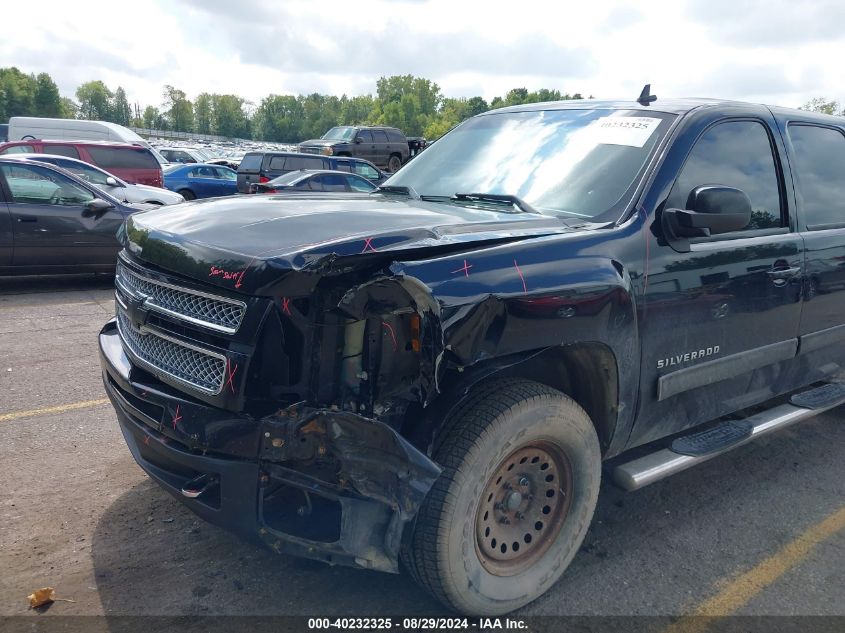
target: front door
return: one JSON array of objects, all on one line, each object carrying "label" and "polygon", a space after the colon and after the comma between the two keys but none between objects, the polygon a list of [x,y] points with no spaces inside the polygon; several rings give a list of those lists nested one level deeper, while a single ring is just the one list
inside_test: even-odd
[{"label": "front door", "polygon": [[90,215],[86,205],[96,198],[91,191],[56,171],[41,166],[7,163],[0,165],[0,173],[7,192],[8,206],[11,218],[14,244],[12,264],[17,267],[53,266],[108,265],[113,263],[119,247],[115,234],[124,219],[118,210],[112,209],[98,216]]},{"label": "front door", "polygon": [[[647,267],[640,292],[641,373],[640,414],[629,445],[645,443],[770,398],[788,388],[788,371],[797,351],[797,338],[801,307],[802,239],[795,230],[781,168],[782,142],[769,117],[746,117],[729,120],[710,119],[707,114],[692,119],[673,144],[654,185],[662,192],[651,197],[646,238]],[[742,190],[749,197],[752,208],[751,222],[743,229],[730,233],[692,239],[686,248],[667,240],[660,223],[663,209],[686,208],[691,190],[703,185],[721,185]]]}]

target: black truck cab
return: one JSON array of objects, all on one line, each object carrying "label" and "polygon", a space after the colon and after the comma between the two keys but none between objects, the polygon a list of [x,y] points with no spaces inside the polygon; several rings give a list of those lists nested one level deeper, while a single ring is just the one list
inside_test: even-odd
[{"label": "black truck cab", "polygon": [[503,108],[472,118],[445,135],[368,197],[335,195],[222,199],[132,216],[126,225],[116,281],[117,316],[99,334],[104,381],[133,456],[155,480],[205,518],[287,553],[385,571],[406,568],[423,587],[454,610],[474,614],[506,613],[536,598],[558,579],[579,548],[593,513],[603,472],[628,490],[637,488],[845,401],[845,390],[832,379],[841,370],[845,340],[845,171],[845,119],[725,100],[643,100],[639,102],[570,101]]}]

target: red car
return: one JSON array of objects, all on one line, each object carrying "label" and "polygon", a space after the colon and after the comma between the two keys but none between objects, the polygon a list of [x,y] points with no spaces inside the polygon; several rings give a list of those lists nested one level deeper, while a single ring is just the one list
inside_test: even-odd
[{"label": "red car", "polygon": [[144,147],[127,143],[91,141],[41,140],[25,140],[0,144],[0,155],[13,155],[17,153],[34,153],[60,155],[78,159],[99,167],[130,183],[164,187],[161,165],[150,150]]}]

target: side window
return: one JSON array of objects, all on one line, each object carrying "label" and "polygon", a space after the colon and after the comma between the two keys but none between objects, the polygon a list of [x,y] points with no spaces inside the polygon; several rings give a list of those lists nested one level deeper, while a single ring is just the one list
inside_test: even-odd
[{"label": "side window", "polygon": [[0,166],[14,203],[47,205],[68,206],[86,204],[94,199],[94,195],[65,176],[37,166],[4,164]]},{"label": "side window", "polygon": [[7,147],[0,152],[0,154],[31,153],[37,153],[32,145],[17,145],[15,146]]},{"label": "side window", "polygon": [[405,138],[402,133],[395,129],[390,129],[386,130],[390,143],[400,143],[407,142]]},{"label": "side window", "polygon": [[79,154],[75,147],[68,145],[44,145],[44,154],[60,155],[66,157],[79,159]]},{"label": "side window", "polygon": [[371,192],[375,187],[374,185],[365,179],[354,175],[345,176],[345,177],[352,191],[365,192]]},{"label": "side window", "polygon": [[369,179],[378,179],[378,174],[375,169],[368,165],[363,163],[357,163],[355,166],[355,173]]},{"label": "side window", "polygon": [[320,177],[322,182],[324,191],[347,191],[347,186],[345,177],[339,174],[324,174]]},{"label": "side window", "polygon": [[342,171],[351,172],[352,170],[351,166],[349,161],[341,161],[337,161],[335,169]]},{"label": "side window", "polygon": [[231,170],[215,167],[214,170],[217,178],[227,180],[235,181],[237,178],[236,174]]},{"label": "side window", "polygon": [[789,124],[788,134],[795,151],[795,169],[798,179],[798,189],[807,226],[810,230],[823,228],[827,225],[836,224],[845,224],[845,137],[840,130],[801,124]]},{"label": "side window", "polygon": [[285,162],[285,169],[289,171],[294,171],[302,169],[321,169],[323,164],[322,159],[318,157],[298,156],[289,156]]},{"label": "side window", "polygon": [[361,139],[361,142],[371,144],[373,143],[373,137],[372,133],[368,130],[360,130],[357,135],[357,138]]},{"label": "side window", "polygon": [[282,170],[286,169],[285,163],[286,159],[284,156],[273,156],[270,160],[268,166],[268,170]]},{"label": "side window", "polygon": [[90,145],[86,147],[94,163],[107,171],[111,168],[124,169],[151,169],[160,170],[160,165],[151,152],[145,148],[127,147],[114,147]]},{"label": "side window", "polygon": [[699,138],[689,155],[666,202],[666,208],[686,208],[688,197],[692,190],[702,185],[721,185],[740,189],[750,198],[752,210],[751,222],[744,230],[764,229],[784,226],[779,184],[771,141],[764,125],[754,121],[729,121],[712,126]]},{"label": "side window", "polygon": [[383,143],[385,144],[389,142],[387,135],[384,130],[372,130],[373,137],[374,143]]}]

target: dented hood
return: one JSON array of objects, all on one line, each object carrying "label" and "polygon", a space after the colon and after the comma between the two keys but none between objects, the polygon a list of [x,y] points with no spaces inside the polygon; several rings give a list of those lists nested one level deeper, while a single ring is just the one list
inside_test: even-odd
[{"label": "dented hood", "polygon": [[163,208],[135,215],[128,220],[123,241],[134,256],[160,267],[242,292],[251,292],[271,281],[271,273],[302,269],[325,272],[340,261],[350,265],[355,257],[363,262],[381,258],[426,257],[430,248],[438,251],[477,247],[485,244],[529,238],[573,230],[563,219],[534,214],[507,212],[442,202],[428,202],[393,196],[364,194],[323,195],[264,195],[234,196]]}]

